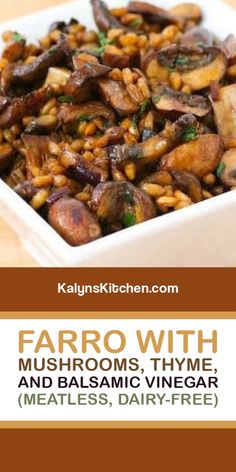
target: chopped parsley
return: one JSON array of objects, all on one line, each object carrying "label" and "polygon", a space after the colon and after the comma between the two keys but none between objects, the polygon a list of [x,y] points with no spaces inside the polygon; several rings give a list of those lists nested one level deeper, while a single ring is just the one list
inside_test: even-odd
[{"label": "chopped parsley", "polygon": [[186,56],[180,56],[176,58],[175,61],[175,65],[176,67],[181,66],[187,65],[188,64],[190,59]]},{"label": "chopped parsley", "polygon": [[95,47],[90,49],[89,48],[88,52],[95,56],[99,58],[100,57],[101,57],[104,52],[104,47]]},{"label": "chopped parsley", "polygon": [[136,129],[138,125],[138,116],[136,115],[134,115],[131,120],[132,121],[132,125],[134,129]]},{"label": "chopped parsley", "polygon": [[154,96],[153,99],[153,103],[156,104],[160,102],[161,98],[161,96]]},{"label": "chopped parsley", "polygon": [[139,115],[142,116],[148,109],[149,111],[150,105],[151,107],[151,103],[150,99],[148,99],[144,101],[141,106],[139,111]]},{"label": "chopped parsley", "polygon": [[20,34],[16,32],[15,32],[12,37],[13,41],[18,42],[25,42],[25,38]]},{"label": "chopped parsley", "polygon": [[135,204],[134,203],[133,195],[129,192],[125,192],[123,196],[124,201],[129,204],[131,205]]},{"label": "chopped parsley", "polygon": [[98,46],[90,49],[91,53],[98,57],[99,57],[104,53],[105,47],[105,46],[109,45],[114,44],[114,41],[109,39],[104,32],[100,31],[97,35],[98,42]]},{"label": "chopped parsley", "polygon": [[130,227],[135,225],[136,223],[136,219],[135,215],[134,215],[131,213],[125,213],[123,216],[123,224],[125,228]]},{"label": "chopped parsley", "polygon": [[113,43],[113,40],[108,39],[105,33],[101,31],[102,32],[99,32],[97,36],[98,38],[99,46],[103,47],[105,46]]},{"label": "chopped parsley", "polygon": [[73,102],[72,103],[74,102],[74,98],[71,96],[67,95],[63,95],[59,97],[58,96],[58,101],[62,103],[69,103]]},{"label": "chopped parsley", "polygon": [[143,23],[143,19],[141,18],[137,18],[133,20],[130,24],[131,27],[135,29],[139,29],[139,28]]},{"label": "chopped parsley", "polygon": [[222,162],[218,165],[216,172],[217,177],[220,178],[225,170],[226,168],[226,164]]},{"label": "chopped parsley", "polygon": [[87,122],[91,121],[92,117],[93,116],[87,115],[82,115],[78,117],[77,120],[79,123],[86,122]]},{"label": "chopped parsley", "polygon": [[193,140],[197,138],[198,137],[198,133],[195,127],[189,127],[184,130],[181,135],[181,140],[185,142],[188,142]]}]

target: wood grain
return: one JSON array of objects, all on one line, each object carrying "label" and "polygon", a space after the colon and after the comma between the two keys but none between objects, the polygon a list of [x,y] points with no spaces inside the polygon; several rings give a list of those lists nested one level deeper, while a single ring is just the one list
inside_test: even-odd
[{"label": "wood grain", "polygon": [[[10,230],[6,223],[0,219],[0,267],[34,267],[38,265],[23,249],[18,238],[12,230]],[[4,8],[1,9],[1,21],[6,20],[27,14],[37,10],[69,2],[71,0],[7,0],[4,4]],[[228,4],[236,8],[236,0],[223,0]]]}]

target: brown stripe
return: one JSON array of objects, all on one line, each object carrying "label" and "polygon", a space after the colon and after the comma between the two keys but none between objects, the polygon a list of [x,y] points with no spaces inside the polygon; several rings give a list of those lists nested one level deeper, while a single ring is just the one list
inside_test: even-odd
[{"label": "brown stripe", "polygon": [[69,311],[61,312],[45,312],[47,311],[39,312],[38,311],[32,312],[23,311],[17,312],[2,312],[0,314],[0,319],[62,319],[66,320],[71,319],[218,319],[229,320],[236,319],[236,312],[228,312],[224,311],[220,312],[201,312],[193,311],[183,312],[179,311],[175,312],[146,312],[148,311],[140,312],[135,312],[133,311],[129,312],[125,311],[121,312],[115,311],[107,312],[103,311],[83,312],[67,312]]},{"label": "brown stripe", "polygon": [[[118,311],[188,311],[193,309],[197,311],[236,311],[235,283],[236,275],[236,268],[226,269],[104,269],[0,269],[1,291],[1,311],[30,311],[35,310],[36,306],[39,311],[96,311],[98,307],[102,311],[114,311],[114,307]],[[80,298],[77,294],[57,294],[57,286],[58,282],[85,284],[114,283],[119,285],[127,283],[134,285],[179,285],[179,294],[97,294],[93,293]]]},{"label": "brown stripe", "polygon": [[138,422],[130,421],[125,422],[123,421],[110,421],[112,422],[104,421],[105,422],[97,421],[98,422],[92,421],[51,421],[14,421],[4,422],[0,421],[0,429],[236,429],[236,421],[188,421],[152,421],[136,421]]}]

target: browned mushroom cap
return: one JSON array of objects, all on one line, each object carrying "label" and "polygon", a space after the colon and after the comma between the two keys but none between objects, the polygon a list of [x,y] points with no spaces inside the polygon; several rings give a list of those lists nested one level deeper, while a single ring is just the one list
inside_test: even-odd
[{"label": "browned mushroom cap", "polygon": [[139,105],[133,102],[126,89],[125,85],[121,82],[115,81],[106,77],[105,79],[100,79],[98,82],[101,93],[106,102],[110,104],[117,112],[120,116],[126,115],[130,115],[136,113],[139,109]]},{"label": "browned mushroom cap", "polygon": [[112,126],[115,122],[115,115],[113,111],[109,108],[104,106],[102,102],[97,101],[93,101],[80,105],[70,105],[62,106],[59,111],[58,117],[61,124],[68,124],[80,121],[84,120],[88,121],[97,118],[102,118],[107,122],[107,126]]},{"label": "browned mushroom cap", "polygon": [[12,145],[7,143],[3,143],[5,144],[0,144],[0,172],[4,171],[6,169],[11,165],[16,154],[16,152]]},{"label": "browned mushroom cap", "polygon": [[187,113],[191,113],[198,117],[204,117],[209,113],[211,109],[211,105],[208,99],[200,95],[193,95],[182,92],[176,91],[166,86],[159,85],[154,91],[152,99],[154,104],[157,109],[163,112],[171,112],[183,114]]},{"label": "browned mushroom cap", "polygon": [[217,101],[212,101],[212,103],[215,115],[215,120],[219,135],[223,138],[224,145],[227,149],[230,148],[236,147],[236,123],[235,119],[236,99],[236,84],[235,84],[220,88]]},{"label": "browned mushroom cap", "polygon": [[98,185],[95,189],[92,196],[92,207],[101,221],[105,221],[111,225],[115,223],[120,224],[120,227],[126,227],[135,225],[152,218],[155,216],[155,211],[154,206],[149,196],[144,192],[128,182],[106,182],[108,183]]},{"label": "browned mushroom cap", "polygon": [[215,171],[220,161],[223,154],[223,147],[221,139],[218,135],[210,134],[206,134],[196,139],[184,144],[180,145],[167,155],[163,156],[160,163],[160,167],[162,170],[166,170],[170,172],[177,171],[185,171],[190,172],[200,179],[204,176]]},{"label": "browned mushroom cap", "polygon": [[85,159],[79,155],[75,152],[67,150],[63,150],[59,158],[62,163],[66,169],[66,172],[69,177],[79,182],[83,183],[87,183],[95,186],[99,183],[108,180],[108,174],[105,169],[100,167],[92,162]]},{"label": "browned mushroom cap", "polygon": [[123,25],[112,15],[107,6],[103,1],[99,0],[91,0],[91,3],[93,11],[94,18],[97,25],[100,30],[105,32],[113,28],[121,28],[125,29]]},{"label": "browned mushroom cap", "polygon": [[199,48],[190,48],[178,45],[174,45],[153,53],[146,57],[144,63],[144,68],[149,79],[153,82],[168,84],[170,72],[177,71],[181,76],[182,82],[186,85],[190,85],[193,91],[200,90],[209,87],[213,81],[220,81],[226,72],[227,62],[226,56],[220,48],[214,47],[208,47],[203,49]]},{"label": "browned mushroom cap", "polygon": [[149,3],[145,2],[137,1],[130,1],[128,5],[128,11],[132,13],[138,13],[144,16],[148,23],[158,24],[165,25],[173,23],[175,23],[177,19],[166,10]]},{"label": "browned mushroom cap", "polygon": [[200,27],[194,27],[186,32],[181,38],[180,41],[181,46],[190,47],[206,47],[219,46],[220,44],[220,40],[215,34],[208,30],[204,28]]},{"label": "browned mushroom cap", "polygon": [[180,17],[181,17],[187,20],[191,20],[197,23],[201,21],[202,17],[202,12],[200,8],[197,4],[191,3],[181,3],[183,4],[178,4],[169,10],[170,14]]},{"label": "browned mushroom cap", "polygon": [[189,172],[183,171],[173,171],[171,174],[173,178],[174,184],[177,188],[182,190],[187,193],[193,202],[196,203],[202,200],[202,191],[200,182],[196,176]]},{"label": "browned mushroom cap", "polygon": [[42,105],[43,105],[48,98],[48,93],[46,89],[39,89],[21,97],[9,100],[5,103],[3,111],[0,110],[0,128],[8,128],[14,124],[22,120],[23,116],[30,115],[36,111]]},{"label": "browned mushroom cap", "polygon": [[9,62],[13,63],[18,61],[23,58],[22,57],[24,52],[25,46],[25,40],[23,37],[22,39],[15,41],[14,40],[9,42],[5,48],[3,52],[2,57],[8,61]]},{"label": "browned mushroom cap", "polygon": [[227,150],[224,154],[220,163],[217,170],[217,174],[218,176],[221,180],[224,185],[228,187],[235,187],[236,185],[236,150],[235,148],[233,149]]},{"label": "browned mushroom cap", "polygon": [[48,222],[71,246],[79,246],[100,238],[102,234],[100,226],[96,218],[83,203],[71,198],[61,198],[52,204],[49,209],[48,216]]},{"label": "browned mushroom cap", "polygon": [[36,176],[38,172],[41,168],[44,162],[49,156],[49,144],[51,140],[48,136],[24,135],[22,135],[22,140],[26,149],[26,162],[27,178],[30,179],[35,176]]},{"label": "browned mushroom cap", "polygon": [[87,63],[81,60],[79,63],[77,60],[77,69],[71,76],[65,87],[65,94],[72,97],[77,103],[82,102],[87,100],[91,93],[91,87],[93,84],[94,79],[101,77],[107,74],[111,69],[110,67],[96,63]]},{"label": "browned mushroom cap", "polygon": [[235,35],[231,34],[223,41],[223,42],[221,45],[222,48],[225,53],[228,60],[230,61],[234,61],[236,57],[236,39]]},{"label": "browned mushroom cap", "polygon": [[2,74],[1,83],[3,89],[6,93],[12,86],[21,84],[24,85],[31,84],[36,81],[44,79],[50,67],[62,65],[63,66],[71,60],[71,52],[70,47],[64,39],[58,43],[47,50],[37,57],[33,63],[29,64],[17,64],[15,65],[11,64],[5,68]]}]

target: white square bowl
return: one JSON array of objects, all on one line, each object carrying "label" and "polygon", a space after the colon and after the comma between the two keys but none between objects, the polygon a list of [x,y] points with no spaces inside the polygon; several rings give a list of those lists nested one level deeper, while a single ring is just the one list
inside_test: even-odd
[{"label": "white square bowl", "polygon": [[[41,266],[48,267],[210,267],[236,267],[236,191],[232,191],[207,201],[202,202],[185,209],[162,216],[80,247],[75,248],[70,246],[26,203],[0,179],[0,214],[19,236],[23,245]],[[32,41],[45,35],[49,25],[56,20],[68,20],[72,17],[77,18],[90,28],[95,28],[89,0],[81,0],[39,12],[0,24],[0,34],[6,30],[17,30],[27,36]],[[204,25],[223,38],[235,30],[236,12],[220,0],[193,0],[202,7],[204,14]],[[158,5],[168,8],[182,0],[158,0]],[[109,7],[125,5],[128,0],[108,0]]]}]

